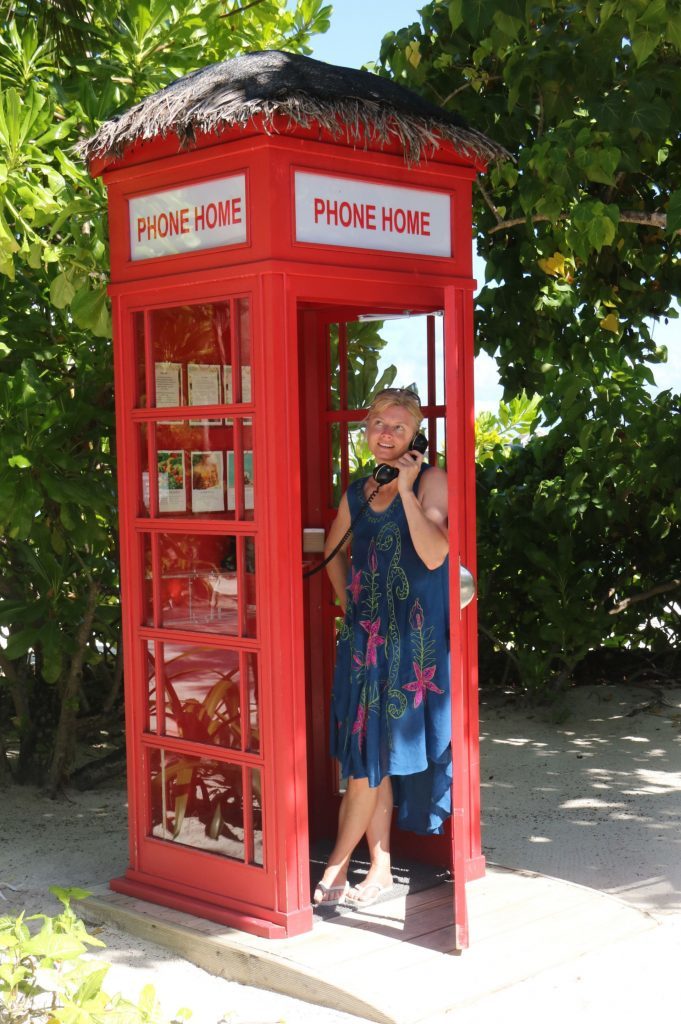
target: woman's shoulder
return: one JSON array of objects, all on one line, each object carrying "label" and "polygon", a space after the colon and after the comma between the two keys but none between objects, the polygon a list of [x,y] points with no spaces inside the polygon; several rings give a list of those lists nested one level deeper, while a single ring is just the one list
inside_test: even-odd
[{"label": "woman's shoulder", "polygon": [[371,479],[370,475],[353,480],[349,485],[344,496],[351,507],[364,500],[365,496],[366,483]]},{"label": "woman's shoulder", "polygon": [[419,491],[446,486],[447,480],[447,475],[445,470],[438,466],[423,462],[418,480]]}]

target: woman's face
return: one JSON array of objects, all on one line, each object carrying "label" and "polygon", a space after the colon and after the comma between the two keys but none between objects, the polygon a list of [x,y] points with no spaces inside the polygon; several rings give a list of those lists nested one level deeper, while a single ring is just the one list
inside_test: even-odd
[{"label": "woman's face", "polygon": [[381,463],[390,463],[400,458],[408,448],[418,428],[409,412],[400,405],[391,405],[371,415],[368,420],[366,429],[367,443],[374,457]]}]

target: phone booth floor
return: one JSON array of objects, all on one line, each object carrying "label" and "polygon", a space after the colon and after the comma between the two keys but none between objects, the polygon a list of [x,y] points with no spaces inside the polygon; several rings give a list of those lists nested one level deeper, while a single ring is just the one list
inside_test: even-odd
[{"label": "phone booth floor", "polygon": [[[332,834],[339,792],[326,741],[336,611],[321,573],[304,584],[302,575],[351,475],[351,440],[370,394],[358,392],[353,360],[362,352],[353,324],[404,313],[425,316],[421,355],[429,384],[423,403],[433,460],[446,448],[449,488],[450,591],[458,594],[460,564],[475,572],[471,190],[476,173],[504,151],[451,116],[389,81],[287,53],[251,53],[189,75],[102,127],[84,149],[92,174],[103,174],[109,199],[130,820],[130,865],[113,889],[270,938],[292,936],[310,930],[309,835]],[[448,835],[409,843],[410,855],[448,866],[454,875],[451,912],[459,948],[468,944],[465,880],[481,876],[475,603],[462,612],[454,601],[450,624],[452,705],[453,811]]]}]

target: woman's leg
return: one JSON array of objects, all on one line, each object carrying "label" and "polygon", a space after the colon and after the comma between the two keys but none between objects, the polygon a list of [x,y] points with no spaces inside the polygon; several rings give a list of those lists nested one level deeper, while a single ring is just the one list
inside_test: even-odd
[{"label": "woman's leg", "polygon": [[[337,888],[345,886],[349,863],[354,850],[364,834],[368,831],[378,803],[382,785],[378,787],[370,787],[366,778],[356,779],[350,777],[341,804],[339,814],[339,824],[337,838],[321,880],[325,886]],[[318,888],[314,895],[314,903],[324,903],[323,894]],[[336,898],[339,893],[333,892],[332,898]]]},{"label": "woman's leg", "polygon": [[386,775],[378,788],[378,796],[374,812],[369,822],[366,833],[370,857],[370,867],[365,880],[351,892],[355,902],[361,902],[363,888],[367,890],[367,899],[375,894],[375,886],[389,888],[392,884],[390,849],[390,833],[393,809],[393,791],[390,777]]}]

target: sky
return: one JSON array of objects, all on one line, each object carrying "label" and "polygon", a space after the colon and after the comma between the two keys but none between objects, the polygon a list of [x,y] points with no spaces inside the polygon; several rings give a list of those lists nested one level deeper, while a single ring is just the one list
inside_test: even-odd
[{"label": "sky", "polygon": [[[378,57],[382,38],[387,32],[396,30],[418,20],[419,0],[331,0],[333,8],[329,32],[312,38],[313,57],[332,63],[357,68]],[[394,321],[387,324],[382,334],[390,339],[384,354],[386,364],[395,363],[399,368],[400,384],[423,381],[422,361],[419,357],[420,337],[425,330],[422,324],[411,321]],[[653,392],[668,388],[679,390],[681,386],[681,319],[653,326],[656,344],[668,346],[668,363],[652,366],[657,386]],[[494,359],[483,354],[476,359],[475,370],[476,413],[485,410],[496,411],[501,395]],[[479,282],[484,282],[484,264],[475,256],[474,261],[474,274]]]}]

